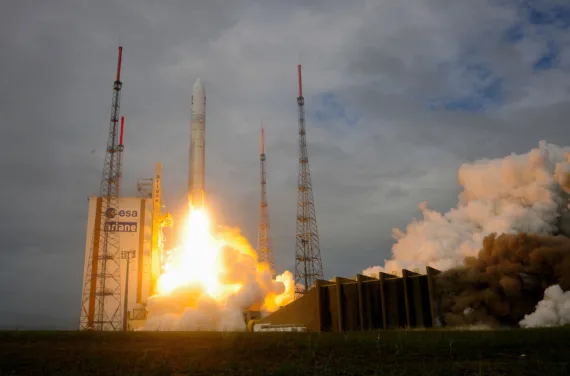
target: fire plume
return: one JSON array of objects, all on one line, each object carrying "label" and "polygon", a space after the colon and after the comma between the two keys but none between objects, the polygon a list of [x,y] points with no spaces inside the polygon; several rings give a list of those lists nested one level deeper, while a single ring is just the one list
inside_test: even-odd
[{"label": "fire plume", "polygon": [[257,254],[236,228],[218,227],[214,230],[206,208],[195,208],[190,210],[183,227],[184,231],[182,245],[168,252],[163,272],[157,281],[157,294],[149,300],[148,308],[149,314],[145,330],[242,330],[245,323],[236,318],[245,310],[273,311],[293,300],[294,292],[294,283],[292,274],[287,271],[273,279],[268,264],[258,262]]},{"label": "fire plume", "polygon": [[158,281],[157,290],[159,294],[168,294],[178,287],[198,287],[215,300],[223,299],[228,293],[234,292],[242,286],[238,284],[226,285],[219,282],[219,277],[224,271],[221,262],[221,252],[224,242],[214,237],[211,230],[210,220],[205,209],[195,209],[190,212],[185,225],[184,239],[182,247],[170,252],[163,272]]}]

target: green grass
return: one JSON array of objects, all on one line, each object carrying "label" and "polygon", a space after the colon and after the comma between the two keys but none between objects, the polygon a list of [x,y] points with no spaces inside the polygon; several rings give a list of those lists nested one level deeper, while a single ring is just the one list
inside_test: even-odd
[{"label": "green grass", "polygon": [[558,329],[481,331],[456,331],[444,330],[422,331],[388,331],[341,334],[335,333],[213,333],[198,332],[156,333],[14,332],[0,332],[0,375],[177,375],[439,375],[570,375],[570,328]]}]

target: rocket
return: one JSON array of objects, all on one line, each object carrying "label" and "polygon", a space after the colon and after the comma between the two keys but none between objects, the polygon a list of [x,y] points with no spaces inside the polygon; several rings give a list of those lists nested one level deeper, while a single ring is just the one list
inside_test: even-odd
[{"label": "rocket", "polygon": [[206,101],[205,90],[199,77],[193,87],[191,109],[191,131],[189,163],[188,198],[190,208],[196,208],[204,206],[205,170],[205,135],[206,113]]}]

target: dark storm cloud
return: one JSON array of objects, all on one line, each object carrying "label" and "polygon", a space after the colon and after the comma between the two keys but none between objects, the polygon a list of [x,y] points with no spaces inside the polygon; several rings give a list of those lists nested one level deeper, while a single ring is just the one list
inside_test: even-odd
[{"label": "dark storm cloud", "polygon": [[[185,198],[189,129],[189,101],[192,84],[199,75],[205,83],[208,100],[207,181],[210,202],[221,222],[242,228],[251,243],[255,244],[258,209],[258,132],[261,119],[266,123],[269,205],[278,270],[291,269],[293,262],[297,168],[296,71],[299,53],[303,62],[310,160],[326,276],[351,275],[389,256],[391,227],[402,227],[417,213],[417,204],[424,199],[434,209],[447,210],[457,199],[456,169],[462,161],[526,151],[542,138],[561,144],[569,142],[564,126],[570,110],[567,101],[569,54],[558,50],[556,68],[532,73],[532,66],[545,51],[544,34],[563,47],[566,34],[543,24],[541,33],[534,33],[512,3],[431,0],[397,1],[337,1],[289,2],[248,0],[232,1],[78,1],[45,2],[8,2],[0,16],[0,87],[0,147],[3,207],[0,232],[1,252],[5,260],[0,279],[2,302],[0,326],[26,325],[43,320],[45,326],[75,326],[79,313],[88,195],[98,191],[106,141],[117,43],[124,45],[122,114],[126,116],[123,194],[133,195],[137,177],[151,177],[157,160],[163,163],[164,192],[169,210],[177,214]],[[465,99],[493,104],[486,111],[434,111],[429,105],[435,100],[457,101]],[[482,67],[503,82],[500,101],[476,94],[488,83],[466,66]],[[506,30],[522,22],[523,38],[505,39]]]}]

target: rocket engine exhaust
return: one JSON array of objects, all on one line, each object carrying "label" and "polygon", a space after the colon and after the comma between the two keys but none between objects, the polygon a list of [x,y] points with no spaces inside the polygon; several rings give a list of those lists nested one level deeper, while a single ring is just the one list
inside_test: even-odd
[{"label": "rocket engine exhaust", "polygon": [[205,90],[199,77],[193,86],[191,110],[191,134],[189,160],[188,201],[190,208],[200,208],[204,206],[205,170],[205,135],[206,113],[206,101]]},{"label": "rocket engine exhaust", "polygon": [[559,285],[563,292],[570,290],[570,239],[564,236],[543,236],[526,233],[517,234],[491,234],[484,239],[482,248],[476,257],[466,257],[464,266],[456,267],[441,273],[436,278],[439,305],[446,325],[459,326],[482,324],[492,327],[517,325],[525,316],[533,312],[538,302],[543,298],[545,288],[554,285]]},{"label": "rocket engine exhaust", "polygon": [[570,322],[570,147],[562,147],[540,141],[538,147],[524,154],[511,154],[503,158],[479,160],[461,165],[458,171],[458,181],[462,188],[456,207],[445,213],[439,213],[422,204],[423,220],[412,220],[405,231],[394,229],[393,259],[385,261],[385,267],[371,267],[362,273],[369,275],[382,271],[422,268],[427,265],[443,272],[436,276],[437,305],[443,323],[448,326],[486,325],[491,327],[504,326],[555,326]]}]

